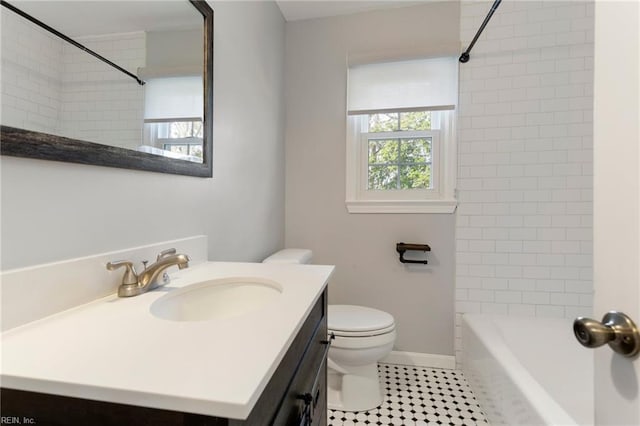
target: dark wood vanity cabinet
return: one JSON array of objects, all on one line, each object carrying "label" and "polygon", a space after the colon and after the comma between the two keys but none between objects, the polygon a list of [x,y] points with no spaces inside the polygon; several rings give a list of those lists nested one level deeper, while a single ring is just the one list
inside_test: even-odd
[{"label": "dark wood vanity cabinet", "polygon": [[326,425],[327,412],[326,377],[326,360],[329,344],[327,340],[327,295],[326,289],[314,306],[249,416],[246,420],[237,420],[173,411],[75,398],[2,388],[0,398],[2,415],[21,420],[21,424],[27,424],[30,418],[37,425],[60,425],[125,426],[129,425],[178,426],[209,426],[298,425],[311,426]]},{"label": "dark wood vanity cabinet", "polygon": [[327,295],[326,289],[311,311],[308,317],[250,415],[246,421],[229,420],[229,426],[262,425],[303,425],[307,426],[326,425],[327,400],[326,389],[326,358],[329,345],[327,338]]}]

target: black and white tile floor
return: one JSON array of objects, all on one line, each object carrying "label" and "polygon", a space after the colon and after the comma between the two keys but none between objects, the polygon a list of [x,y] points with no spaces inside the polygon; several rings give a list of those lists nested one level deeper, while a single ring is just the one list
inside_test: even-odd
[{"label": "black and white tile floor", "polygon": [[379,364],[378,369],[381,382],[386,390],[386,395],[381,406],[369,411],[356,413],[328,410],[328,426],[384,425],[440,425],[489,426],[478,404],[461,371],[455,370],[426,368],[387,364]]}]

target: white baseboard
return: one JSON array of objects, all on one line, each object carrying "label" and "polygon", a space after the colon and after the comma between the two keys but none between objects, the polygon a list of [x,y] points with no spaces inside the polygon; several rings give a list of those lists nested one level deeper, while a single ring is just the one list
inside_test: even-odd
[{"label": "white baseboard", "polygon": [[432,368],[455,369],[456,365],[455,357],[443,355],[398,351],[393,351],[379,362],[386,363]]}]

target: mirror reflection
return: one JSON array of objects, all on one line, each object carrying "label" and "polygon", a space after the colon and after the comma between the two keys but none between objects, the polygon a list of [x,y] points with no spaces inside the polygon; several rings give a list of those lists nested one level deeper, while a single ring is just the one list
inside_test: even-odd
[{"label": "mirror reflection", "polygon": [[204,39],[202,14],[187,0],[130,2],[114,1],[14,1],[9,3],[90,49],[142,80],[146,84],[140,85],[135,79],[4,7],[0,8],[1,19],[2,79],[1,91],[2,105],[2,125],[201,163],[203,159],[203,100]]}]

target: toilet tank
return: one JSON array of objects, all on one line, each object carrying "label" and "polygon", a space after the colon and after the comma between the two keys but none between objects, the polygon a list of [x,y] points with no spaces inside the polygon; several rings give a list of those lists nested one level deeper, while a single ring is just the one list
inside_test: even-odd
[{"label": "toilet tank", "polygon": [[263,263],[275,263],[298,264],[307,264],[311,262],[313,251],[306,249],[287,248],[279,251],[275,253],[263,260]]}]

